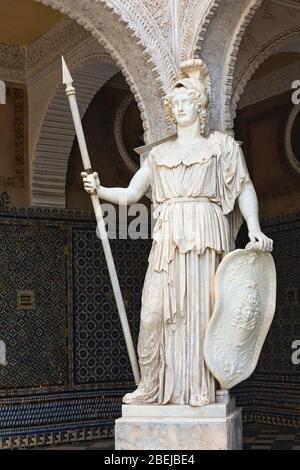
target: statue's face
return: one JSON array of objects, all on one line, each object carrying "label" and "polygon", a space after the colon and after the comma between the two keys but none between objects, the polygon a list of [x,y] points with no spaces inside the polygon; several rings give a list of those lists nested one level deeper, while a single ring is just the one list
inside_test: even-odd
[{"label": "statue's face", "polygon": [[177,125],[183,127],[187,127],[195,123],[198,119],[198,113],[197,106],[195,102],[189,94],[181,89],[180,89],[174,93],[172,100],[172,110],[176,119]]}]

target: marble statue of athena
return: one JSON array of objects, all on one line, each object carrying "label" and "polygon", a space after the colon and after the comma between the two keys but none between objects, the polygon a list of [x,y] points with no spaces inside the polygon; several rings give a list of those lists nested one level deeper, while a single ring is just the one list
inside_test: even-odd
[{"label": "marble statue of athena", "polygon": [[231,136],[217,131],[208,132],[208,113],[211,94],[210,75],[205,65],[200,59],[182,63],[181,76],[164,100],[168,117],[177,124],[177,135],[172,139],[153,148],[127,188],[108,188],[101,186],[97,174],[82,173],[85,191],[97,190],[99,198],[117,204],[132,204],[138,202],[151,188],[156,220],[151,251],[142,296],[141,320],[138,347],[138,351],[141,379],[137,389],[123,398],[125,404],[146,404],[151,403],[189,405],[198,407],[215,402],[216,381],[207,367],[204,359],[203,348],[206,330],[214,307],[214,292],[213,285],[216,269],[226,254],[233,250],[235,238],[243,217],[247,224],[250,241],[257,243],[261,251],[271,251],[273,242],[261,231],[258,214],[258,203],[256,193],[248,173],[241,147]]}]

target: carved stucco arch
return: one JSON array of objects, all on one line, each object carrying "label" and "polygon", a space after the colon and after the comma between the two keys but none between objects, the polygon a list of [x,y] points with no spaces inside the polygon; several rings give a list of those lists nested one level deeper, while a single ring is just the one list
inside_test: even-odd
[{"label": "carved stucco arch", "polygon": [[300,37],[300,27],[299,27],[281,33],[266,43],[261,45],[259,51],[250,58],[235,78],[235,84],[233,91],[231,106],[231,110],[232,118],[235,119],[238,104],[247,85],[261,64],[266,61],[269,57],[284,50],[286,52],[293,51],[295,50],[294,43],[295,39],[299,41]]},{"label": "carved stucco arch", "polygon": [[194,57],[196,49],[202,41],[204,39],[205,33],[214,15],[222,0],[205,0],[201,1],[197,0],[188,0],[182,22],[181,35],[181,59],[186,60]]},{"label": "carved stucco arch", "polygon": [[221,0],[213,9],[208,11],[209,17],[209,25],[207,21],[204,29],[200,34],[194,55],[201,57],[206,63],[209,68],[212,78],[213,93],[210,117],[210,124],[212,128],[226,132],[232,132],[233,122],[231,111],[231,103],[233,88],[233,80],[235,67],[240,45],[246,29],[263,0],[240,0],[238,2],[231,0]]},{"label": "carved stucco arch", "polygon": [[[59,11],[74,20],[86,30],[102,44],[124,76],[134,96],[140,111],[145,133],[144,138],[146,143],[160,139],[166,136],[170,131],[165,119],[165,114],[162,99],[163,95],[167,92],[175,76],[175,66],[169,50],[163,42],[158,26],[150,22],[151,18],[146,18],[148,11],[143,10],[142,2],[138,2],[139,11],[133,9],[133,2],[125,2],[104,0],[34,0]],[[52,164],[52,171],[43,164],[47,163],[41,159],[42,143],[39,139],[33,164],[32,185],[32,204],[65,207],[65,192],[64,187],[67,169],[66,160],[60,164],[57,160],[57,167],[62,166],[57,174]],[[60,90],[55,99],[59,99]]]},{"label": "carved stucco arch", "polygon": [[[75,131],[63,84],[57,87],[53,96],[50,101],[39,133],[39,137],[35,149],[32,170],[31,193],[31,205],[36,206],[42,206],[65,207],[65,187],[69,158],[75,136]],[[83,117],[94,96],[98,91],[119,69],[108,54],[93,54],[76,63],[72,64],[71,70],[77,92],[77,101],[81,117]]]},{"label": "carved stucco arch", "polygon": [[168,129],[161,99],[168,91],[176,76],[176,67],[170,50],[159,28],[142,2],[135,0],[130,1],[118,0],[34,0],[59,11],[74,20],[79,24],[101,43],[119,67],[131,89],[141,113],[145,135],[145,142],[150,142],[164,137]]}]

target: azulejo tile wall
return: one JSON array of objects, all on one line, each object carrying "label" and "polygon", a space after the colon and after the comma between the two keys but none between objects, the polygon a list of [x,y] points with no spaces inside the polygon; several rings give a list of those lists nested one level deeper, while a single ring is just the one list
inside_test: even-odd
[{"label": "azulejo tile wall", "polygon": [[[1,369],[1,389],[16,389],[34,387],[41,387],[65,384],[67,376],[67,360],[65,349],[66,304],[65,300],[66,286],[64,244],[64,232],[58,227],[29,224],[19,220],[1,220],[0,225],[0,334],[7,346],[7,366]],[[25,290],[34,291],[35,302],[32,309],[17,309],[17,292]]]},{"label": "azulejo tile wall", "polygon": [[[113,435],[115,419],[121,415],[121,398],[134,384],[100,241],[96,238],[94,216],[88,213],[58,210],[32,209],[9,209],[7,195],[0,195],[0,307],[0,339],[7,344],[7,366],[0,366],[0,448],[24,447],[109,437]],[[299,338],[300,316],[299,294],[300,252],[299,242],[300,217],[298,213],[287,217],[265,221],[265,229],[275,240],[274,258],[278,269],[278,298],[276,315],[255,375],[235,389],[238,404],[244,407],[244,420],[294,427],[300,427],[300,365],[294,365],[291,360],[291,343]],[[110,240],[135,345],[138,336],[141,293],[146,269],[151,240]],[[34,305],[28,309],[17,309],[17,294],[19,290],[34,291]],[[289,294],[293,290],[295,296]]]},{"label": "azulejo tile wall", "polygon": [[[121,413],[121,397],[134,387],[133,378],[101,244],[95,233],[95,222],[92,213],[37,209],[8,209],[8,198],[4,194],[0,198],[0,304],[1,308],[0,325],[0,339],[5,342],[7,351],[7,366],[0,366],[0,448],[23,447],[106,437],[113,435],[114,421]],[[137,343],[141,293],[151,240],[112,240],[111,244],[134,342]],[[34,292],[34,304],[29,308],[17,308],[17,293],[24,290]]]},{"label": "azulejo tile wall", "polygon": [[[73,286],[74,340],[74,378],[76,384],[122,382],[126,383],[131,377],[131,368],[111,286],[108,272],[100,240],[95,237],[95,230],[86,228],[73,228],[72,234],[74,282]],[[117,272],[126,305],[127,314],[133,339],[136,345],[138,334],[139,322],[140,300],[143,282],[147,266],[147,254],[149,246],[149,242],[145,240],[111,240],[112,253],[115,260]]]}]

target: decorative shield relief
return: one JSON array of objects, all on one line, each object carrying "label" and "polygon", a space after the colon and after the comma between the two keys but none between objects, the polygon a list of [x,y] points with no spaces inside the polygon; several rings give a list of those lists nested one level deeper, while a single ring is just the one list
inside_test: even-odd
[{"label": "decorative shield relief", "polygon": [[251,250],[235,250],[227,255],[220,264],[217,270],[215,278],[215,307],[207,331],[204,346],[204,355],[206,363],[211,372],[219,382],[222,388],[229,389],[248,378],[253,372],[257,364],[261,350],[270,327],[275,312],[276,296],[276,272],[273,258],[270,253]]}]

